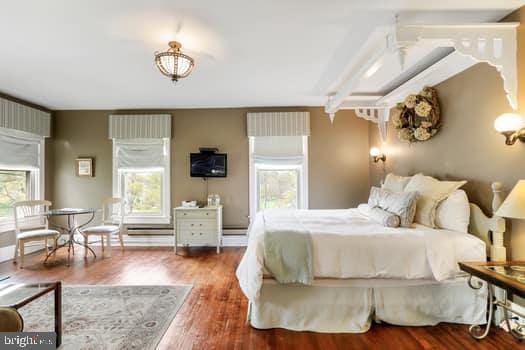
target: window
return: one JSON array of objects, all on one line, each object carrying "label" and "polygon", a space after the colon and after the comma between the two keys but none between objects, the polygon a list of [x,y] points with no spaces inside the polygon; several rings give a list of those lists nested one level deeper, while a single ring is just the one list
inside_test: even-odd
[{"label": "window", "polygon": [[256,213],[266,209],[281,208],[304,209],[308,208],[307,173],[307,158],[308,136],[264,136],[264,137],[250,137],[250,213],[252,220]]},{"label": "window", "polygon": [[13,204],[18,201],[27,200],[35,200],[43,198],[43,164],[44,142],[43,138],[38,136],[19,131],[0,128],[0,148],[2,151],[0,154],[0,231],[9,230],[13,228]]},{"label": "window", "polygon": [[113,188],[114,196],[124,198],[126,210],[125,223],[170,223],[170,196],[169,183],[170,179],[169,154],[169,139],[138,139],[136,140],[114,140],[114,161]]},{"label": "window", "polygon": [[257,211],[266,209],[279,208],[298,208],[299,199],[298,197],[299,193],[298,188],[300,173],[299,167],[285,168],[287,167],[278,167],[274,168],[262,166],[256,166],[258,192]]},{"label": "window", "polygon": [[127,171],[122,172],[124,180],[123,181],[124,191],[128,209],[127,211],[129,215],[162,215],[162,180],[163,174],[162,170],[140,171],[135,171],[131,170]]},{"label": "window", "polygon": [[0,217],[4,218],[12,216],[12,207],[15,202],[25,200],[27,199],[28,188],[29,172],[25,171],[3,170],[0,169]]}]

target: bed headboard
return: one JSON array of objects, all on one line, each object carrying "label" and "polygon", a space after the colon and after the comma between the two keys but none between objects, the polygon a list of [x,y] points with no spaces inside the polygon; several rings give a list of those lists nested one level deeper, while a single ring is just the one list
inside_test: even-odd
[{"label": "bed headboard", "polygon": [[[470,203],[470,214],[469,233],[474,235],[482,240],[486,243],[487,251],[487,255],[491,261],[506,261],[506,249],[504,246],[505,219],[495,216],[487,217],[477,204]],[[491,186],[493,195],[492,206],[493,214],[498,209],[502,202],[502,184],[498,182],[494,182]]]}]

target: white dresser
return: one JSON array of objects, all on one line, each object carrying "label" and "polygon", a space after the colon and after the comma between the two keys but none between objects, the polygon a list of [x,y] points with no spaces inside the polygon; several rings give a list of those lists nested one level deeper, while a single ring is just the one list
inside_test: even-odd
[{"label": "white dresser", "polygon": [[216,246],[217,253],[220,253],[220,249],[222,242],[222,205],[215,207],[192,208],[184,207],[178,207],[173,209],[174,225],[174,251],[176,252],[178,246],[187,246],[191,247],[206,246]]}]

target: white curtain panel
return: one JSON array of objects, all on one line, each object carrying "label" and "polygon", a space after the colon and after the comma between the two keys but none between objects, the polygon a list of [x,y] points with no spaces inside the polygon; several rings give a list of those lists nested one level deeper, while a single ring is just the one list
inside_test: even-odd
[{"label": "white curtain panel", "polygon": [[0,167],[13,168],[35,169],[40,167],[39,159],[40,141],[36,139],[26,139],[8,135],[3,132],[0,132]]},{"label": "white curtain panel", "polygon": [[164,167],[167,155],[163,139],[147,140],[142,139],[138,142],[134,142],[131,140],[115,140],[117,166],[119,169]]}]

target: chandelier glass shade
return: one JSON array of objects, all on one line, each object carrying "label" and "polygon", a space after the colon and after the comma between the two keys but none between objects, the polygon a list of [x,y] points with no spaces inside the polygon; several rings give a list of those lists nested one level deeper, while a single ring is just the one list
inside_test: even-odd
[{"label": "chandelier glass shade", "polygon": [[178,42],[172,41],[168,44],[170,48],[164,52],[155,52],[155,62],[158,68],[163,75],[170,77],[172,81],[176,82],[181,78],[187,77],[191,72],[194,66],[194,60],[189,56],[182,53],[180,49],[182,45]]}]

